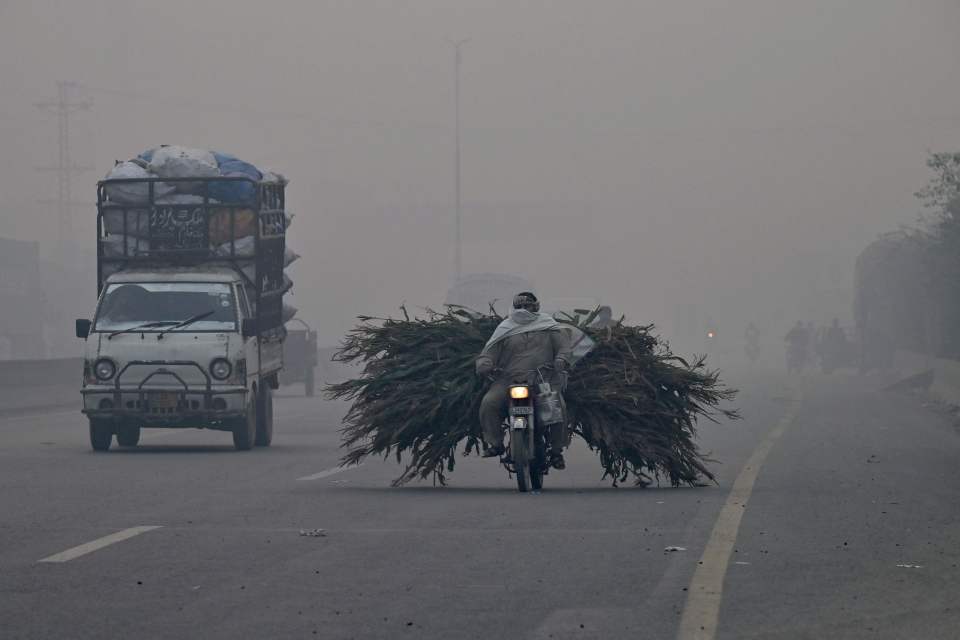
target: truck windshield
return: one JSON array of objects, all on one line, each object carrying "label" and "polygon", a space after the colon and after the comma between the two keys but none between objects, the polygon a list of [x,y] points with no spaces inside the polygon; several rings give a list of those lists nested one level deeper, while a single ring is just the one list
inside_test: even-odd
[{"label": "truck windshield", "polygon": [[[136,328],[137,332],[206,331],[236,331],[237,316],[235,299],[231,285],[223,283],[192,283],[188,282],[144,283],[124,283],[108,285],[97,314],[94,331],[117,332]],[[198,316],[197,320],[182,327],[170,326]]]}]

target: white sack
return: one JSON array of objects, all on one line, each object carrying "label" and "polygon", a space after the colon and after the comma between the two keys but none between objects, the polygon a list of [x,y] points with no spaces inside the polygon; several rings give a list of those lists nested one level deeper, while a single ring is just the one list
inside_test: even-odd
[{"label": "white sack", "polygon": [[[166,179],[179,178],[209,178],[221,176],[219,167],[214,155],[208,151],[176,146],[165,146],[156,150],[147,169]],[[195,194],[202,194],[205,188],[205,182],[171,182],[178,193]]]},{"label": "white sack", "polygon": [[117,210],[105,209],[103,213],[103,222],[105,231],[112,235],[124,235],[124,218],[126,218],[126,235],[148,238],[150,229],[148,209],[135,209],[131,208]]},{"label": "white sack", "polygon": [[[101,240],[104,248],[104,252],[107,257],[130,257],[149,253],[149,242],[135,237],[116,234],[107,236]],[[123,252],[126,244],[126,254]]]},{"label": "white sack", "polygon": [[219,167],[215,157],[211,152],[203,150],[172,145],[157,148],[147,169],[163,178],[203,178],[216,177],[220,175]]},{"label": "white sack", "polygon": [[[105,185],[105,192],[110,201],[120,204],[143,204],[149,202],[149,183],[119,183]],[[115,165],[106,176],[106,180],[115,179],[141,179],[158,178],[156,174],[152,173],[134,161],[127,161]],[[165,182],[154,183],[154,198],[160,197],[173,191],[173,187]]]},{"label": "white sack", "polygon": [[[247,236],[238,239],[233,243],[235,246],[235,254],[237,257],[250,258],[254,257],[255,241],[254,236]],[[230,258],[231,254],[231,243],[227,242],[217,246],[213,250],[218,257]],[[285,268],[289,266],[295,261],[301,257],[288,246],[285,247],[284,264]]]}]

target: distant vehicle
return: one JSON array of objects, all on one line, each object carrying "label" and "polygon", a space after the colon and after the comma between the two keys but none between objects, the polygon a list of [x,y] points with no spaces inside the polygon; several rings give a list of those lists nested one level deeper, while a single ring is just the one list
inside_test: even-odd
[{"label": "distant vehicle", "polygon": [[704,349],[707,354],[716,354],[719,344],[719,333],[717,324],[711,321],[708,321],[703,331],[703,341]]},{"label": "distant vehicle", "polygon": [[486,273],[464,275],[460,278],[447,293],[445,301],[446,305],[457,305],[484,314],[489,313],[492,306],[498,315],[505,317],[510,311],[514,295],[523,291],[533,291],[534,287],[532,283],[521,277],[506,274]]},{"label": "distant vehicle", "polygon": [[[99,451],[109,450],[114,434],[121,446],[137,446],[142,427],[205,428],[231,432],[236,450],[271,445],[273,430],[272,390],[278,388],[278,374],[283,366],[283,294],[289,286],[284,277],[286,222],[284,207],[284,181],[262,182],[250,178],[218,177],[163,180],[152,178],[101,181],[98,185],[97,266],[99,301],[92,319],[76,320],[76,336],[86,340],[82,395],[92,449]],[[254,203],[234,204],[212,200],[208,194],[231,181],[246,181],[255,195]],[[186,204],[169,204],[154,198],[162,183],[186,182],[202,194]],[[112,201],[107,191],[112,183],[142,188],[149,200],[130,205]],[[123,233],[106,231],[109,225]]]},{"label": "distant vehicle", "polygon": [[[295,318],[287,324],[287,334],[284,344],[284,368],[279,379],[283,385],[298,383],[304,383],[305,396],[312,397],[315,393],[315,371],[318,361],[317,333],[305,322],[299,318]],[[293,323],[299,324],[296,328],[292,328]]]}]

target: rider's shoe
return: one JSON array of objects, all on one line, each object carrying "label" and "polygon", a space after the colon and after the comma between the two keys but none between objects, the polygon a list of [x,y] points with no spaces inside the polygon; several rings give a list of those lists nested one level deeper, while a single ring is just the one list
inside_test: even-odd
[{"label": "rider's shoe", "polygon": [[481,455],[482,458],[488,458],[499,457],[503,455],[505,451],[503,445],[500,446],[490,447],[485,450]]},{"label": "rider's shoe", "polygon": [[550,466],[558,470],[562,470],[565,469],[565,461],[563,455],[560,453],[553,453],[550,457]]}]

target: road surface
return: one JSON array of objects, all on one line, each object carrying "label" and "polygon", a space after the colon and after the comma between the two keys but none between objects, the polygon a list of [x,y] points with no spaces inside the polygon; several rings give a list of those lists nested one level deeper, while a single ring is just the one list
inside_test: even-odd
[{"label": "road surface", "polygon": [[716,460],[717,485],[701,488],[610,488],[592,454],[580,446],[570,453],[566,472],[550,474],[543,494],[519,495],[504,471],[494,462],[462,458],[445,489],[426,483],[390,488],[400,470],[394,459],[339,471],[338,427],[345,406],[284,391],[278,399],[274,447],[247,452],[234,452],[229,435],[220,432],[147,430],[139,448],[91,453],[82,415],[60,409],[34,415],[0,417],[0,635],[4,638],[439,638],[955,638],[960,627],[957,499],[960,480],[955,470],[960,438],[951,420],[914,397],[880,393],[877,380],[842,374],[790,380],[773,372],[733,373],[744,421],[701,425],[701,444]]}]

